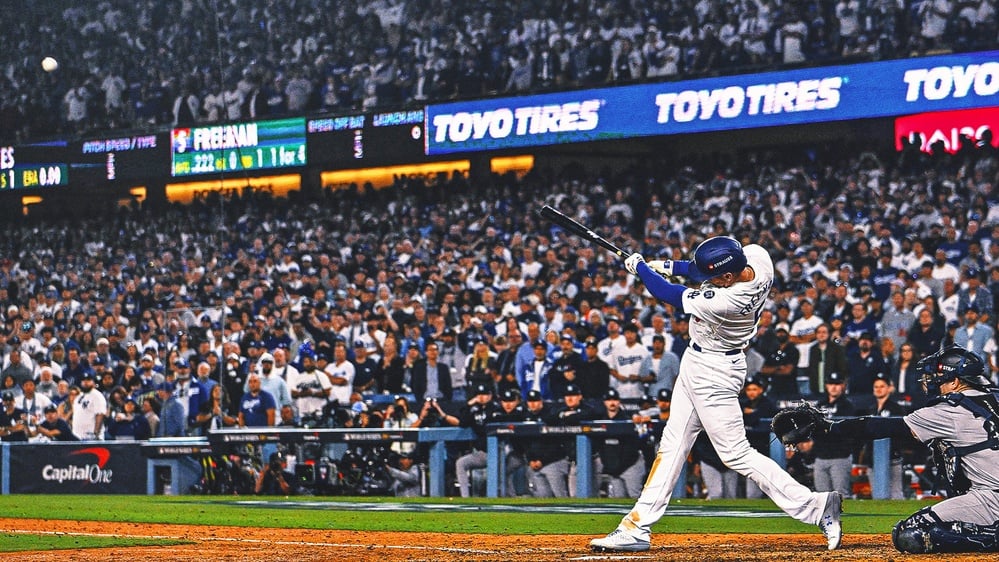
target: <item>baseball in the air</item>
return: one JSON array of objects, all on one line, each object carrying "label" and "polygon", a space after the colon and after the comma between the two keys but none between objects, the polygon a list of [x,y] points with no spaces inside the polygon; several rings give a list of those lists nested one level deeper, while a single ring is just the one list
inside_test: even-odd
[{"label": "baseball in the air", "polygon": [[41,66],[46,72],[50,72],[54,71],[58,68],[58,64],[57,60],[51,57],[45,57],[41,62]]}]

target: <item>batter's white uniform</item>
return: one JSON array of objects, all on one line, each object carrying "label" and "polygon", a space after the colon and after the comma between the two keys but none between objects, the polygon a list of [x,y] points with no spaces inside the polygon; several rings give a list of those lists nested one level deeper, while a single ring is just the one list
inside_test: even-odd
[{"label": "batter's white uniform", "polygon": [[663,516],[681,470],[697,436],[702,430],[706,431],[719,456],[727,466],[750,479],[791,517],[809,524],[818,524],[825,508],[826,495],[813,492],[797,482],[768,457],[756,451],[748,443],[738,398],[747,374],[746,358],[743,351],[756,331],[757,321],[773,283],[774,267],[768,252],[758,244],[744,247],[747,263],[755,273],[754,279],[725,288],[715,287],[706,282],[698,289],[686,289],[683,293],[683,308],[691,317],[689,331],[692,343],[683,355],[672,399],[669,422],[665,425],[657,456],[639,499],[619,527],[648,542],[651,526]]}]

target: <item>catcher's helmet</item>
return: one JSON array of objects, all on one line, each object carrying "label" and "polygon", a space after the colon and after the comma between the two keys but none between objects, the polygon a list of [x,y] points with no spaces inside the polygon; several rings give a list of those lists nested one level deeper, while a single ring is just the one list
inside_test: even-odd
[{"label": "catcher's helmet", "polygon": [[696,281],[701,281],[728,273],[738,274],[747,266],[747,260],[740,243],[733,238],[725,236],[716,236],[702,242],[695,248],[689,273],[691,278]]},{"label": "catcher's helmet", "polygon": [[992,385],[984,375],[985,367],[983,360],[976,354],[956,345],[952,345],[920,360],[917,364],[917,371],[921,373],[921,381],[925,386],[929,397],[938,396],[940,392],[940,386],[956,378],[974,387],[986,388]]}]

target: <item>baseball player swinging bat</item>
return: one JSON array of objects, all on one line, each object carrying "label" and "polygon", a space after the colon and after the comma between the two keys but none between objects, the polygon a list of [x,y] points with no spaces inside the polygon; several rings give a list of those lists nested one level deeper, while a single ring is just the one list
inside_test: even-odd
[{"label": "baseball player swinging bat", "polygon": [[539,210],[539,215],[553,222],[575,235],[579,236],[604,248],[610,251],[622,260],[628,257],[630,253],[623,250],[595,232],[549,205],[546,205]]}]

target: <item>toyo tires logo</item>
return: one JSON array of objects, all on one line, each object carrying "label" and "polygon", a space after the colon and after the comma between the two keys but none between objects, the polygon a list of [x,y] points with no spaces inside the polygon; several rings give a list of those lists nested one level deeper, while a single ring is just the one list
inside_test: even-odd
[{"label": "toyo tires logo", "polygon": [[96,457],[95,462],[90,464],[70,465],[62,467],[57,467],[50,464],[46,465],[42,469],[42,479],[48,481],[55,481],[61,483],[69,481],[74,481],[95,484],[110,484],[112,480],[112,470],[104,468],[109,459],[111,454],[108,449],[100,447],[82,449],[69,454],[70,456],[83,455],[92,455]]}]

